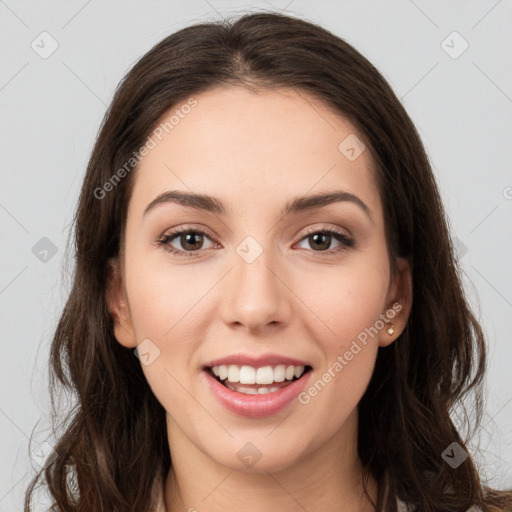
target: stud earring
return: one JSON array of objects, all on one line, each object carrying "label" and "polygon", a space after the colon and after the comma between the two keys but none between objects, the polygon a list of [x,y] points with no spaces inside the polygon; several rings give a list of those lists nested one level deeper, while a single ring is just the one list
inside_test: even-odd
[{"label": "stud earring", "polygon": [[388,335],[392,336],[394,333],[394,327],[392,323],[389,328],[387,330]]}]

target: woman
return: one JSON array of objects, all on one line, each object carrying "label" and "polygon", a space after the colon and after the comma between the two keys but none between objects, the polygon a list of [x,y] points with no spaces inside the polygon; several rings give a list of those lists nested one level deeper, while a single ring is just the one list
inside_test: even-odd
[{"label": "woman", "polygon": [[[474,392],[477,421],[481,413],[481,385],[487,359],[483,334],[464,297],[441,201],[425,151],[411,120],[380,73],[350,45],[317,25],[277,13],[248,14],[232,22],[205,23],[185,28],[161,41],[132,68],[120,85],[105,118],[88,166],[75,218],[76,269],[73,286],[52,343],[51,364],[56,380],[77,393],[78,402],[44,473],[57,510],[93,511],[208,510],[454,511],[511,509],[511,496],[483,486],[462,434],[455,428],[449,413],[468,392]],[[37,476],[28,489],[25,510],[30,510],[29,500]]]}]

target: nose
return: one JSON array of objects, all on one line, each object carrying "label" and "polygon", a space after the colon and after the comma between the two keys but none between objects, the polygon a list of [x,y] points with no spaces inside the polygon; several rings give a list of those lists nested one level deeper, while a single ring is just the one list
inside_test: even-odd
[{"label": "nose", "polygon": [[283,270],[269,256],[270,250],[264,250],[254,261],[248,262],[238,254],[234,254],[234,267],[225,283],[223,293],[227,299],[223,301],[223,317],[226,324],[233,328],[244,328],[250,333],[260,332],[266,329],[274,329],[279,325],[283,326],[289,322],[291,310],[290,300],[294,296],[286,284],[287,280]]}]

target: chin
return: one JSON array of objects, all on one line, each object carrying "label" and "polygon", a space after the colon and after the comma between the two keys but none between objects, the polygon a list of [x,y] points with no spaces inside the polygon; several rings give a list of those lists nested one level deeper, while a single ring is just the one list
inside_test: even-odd
[{"label": "chin", "polygon": [[229,444],[219,442],[217,446],[225,446],[219,454],[208,450],[208,455],[218,463],[234,471],[249,473],[259,473],[278,472],[289,468],[298,462],[303,452],[299,452],[298,447],[304,447],[305,442],[298,439],[294,441],[289,438],[287,444],[281,436],[270,439],[273,434],[268,434],[273,429],[268,429],[260,436],[251,437],[246,434],[237,439],[230,439]]}]

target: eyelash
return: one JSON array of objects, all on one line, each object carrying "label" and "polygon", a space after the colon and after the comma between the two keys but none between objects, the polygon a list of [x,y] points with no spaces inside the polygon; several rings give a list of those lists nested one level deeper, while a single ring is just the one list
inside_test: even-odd
[{"label": "eyelash", "polygon": [[[212,239],[209,233],[200,229],[193,229],[186,227],[176,228],[176,229],[156,240],[157,247],[162,247],[168,252],[183,257],[197,257],[201,251],[185,251],[176,249],[169,245],[178,235],[193,233],[200,234]],[[324,251],[316,251],[312,250],[312,252],[318,253],[319,257],[332,255],[336,253],[343,253],[349,249],[355,247],[355,241],[342,232],[329,228],[317,229],[309,229],[299,241],[300,242],[314,234],[327,234],[331,235],[338,241],[342,243],[340,247]]]}]

